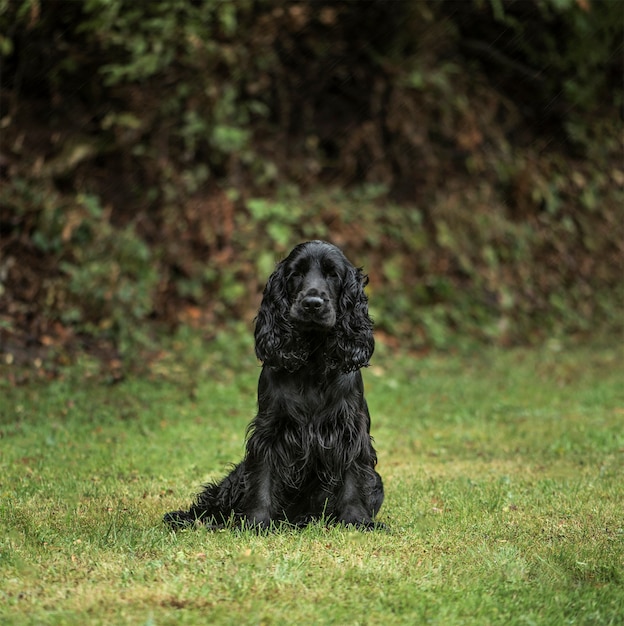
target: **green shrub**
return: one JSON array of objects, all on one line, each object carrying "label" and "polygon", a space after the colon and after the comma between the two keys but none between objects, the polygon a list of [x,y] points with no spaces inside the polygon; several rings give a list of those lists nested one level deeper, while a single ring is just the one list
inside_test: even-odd
[{"label": "green shrub", "polygon": [[35,337],[56,320],[80,333],[112,341],[127,355],[132,338],[144,340],[151,317],[175,327],[190,312],[214,329],[227,319],[252,319],[265,279],[288,249],[303,239],[332,239],[371,275],[371,305],[379,331],[415,345],[453,346],[459,336],[505,344],[538,341],[554,333],[588,334],[598,324],[620,329],[623,184],[619,111],[622,104],[620,10],[617,2],[550,0],[413,3],[368,2],[364,11],[359,3],[254,1],[235,2],[175,0],[141,3],[112,0],[54,3],[37,0],[0,0],[0,49],[3,87],[0,97],[0,246],[7,260],[0,260],[0,327],[24,327]]}]

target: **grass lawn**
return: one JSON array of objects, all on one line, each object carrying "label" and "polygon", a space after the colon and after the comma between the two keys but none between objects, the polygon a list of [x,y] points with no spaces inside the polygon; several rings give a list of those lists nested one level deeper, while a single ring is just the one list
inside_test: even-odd
[{"label": "grass lawn", "polygon": [[396,356],[381,348],[364,376],[386,499],[378,518],[390,531],[365,533],[316,525],[302,531],[286,530],[262,536],[244,532],[193,530],[172,534],[160,523],[163,512],[186,505],[202,482],[223,475],[242,455],[245,426],[254,414],[257,368],[250,345],[228,347],[227,340],[209,347],[189,338],[181,357],[164,356],[148,374],[108,386],[91,373],[95,364],[83,361],[52,382],[13,386],[2,371],[0,375],[0,624],[440,624],[533,624],[624,625],[624,355],[615,344],[569,349],[551,345],[538,350],[481,350],[469,355]]}]

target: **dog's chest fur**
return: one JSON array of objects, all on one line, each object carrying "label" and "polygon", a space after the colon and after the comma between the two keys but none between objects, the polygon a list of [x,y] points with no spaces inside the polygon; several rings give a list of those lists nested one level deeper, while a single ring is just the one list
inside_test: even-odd
[{"label": "dog's chest fur", "polygon": [[[367,417],[363,410],[363,396],[353,393],[352,377],[360,373],[336,374],[337,378],[344,378],[344,385],[334,383],[310,386],[303,383],[304,373],[297,376],[290,376],[279,385],[270,387],[273,391],[271,396],[259,394],[259,412],[253,424],[248,443],[248,450],[254,455],[261,455],[270,463],[289,466],[294,481],[304,480],[309,473],[327,477],[341,474],[371,445],[367,430]],[[347,388],[351,388],[351,393],[346,393]]]}]

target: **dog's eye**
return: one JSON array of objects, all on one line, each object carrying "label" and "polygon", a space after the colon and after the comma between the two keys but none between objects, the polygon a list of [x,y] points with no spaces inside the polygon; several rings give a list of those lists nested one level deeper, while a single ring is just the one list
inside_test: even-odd
[{"label": "dog's eye", "polygon": [[288,277],[287,284],[289,291],[293,292],[297,291],[300,287],[303,280],[303,274],[299,271],[293,271]]},{"label": "dog's eye", "polygon": [[323,272],[326,278],[331,279],[340,280],[341,277],[338,268],[332,265],[330,265],[323,268]]},{"label": "dog's eye", "polygon": [[291,266],[290,269],[289,278],[304,278],[308,270],[308,263],[304,260],[300,260],[299,262]]}]

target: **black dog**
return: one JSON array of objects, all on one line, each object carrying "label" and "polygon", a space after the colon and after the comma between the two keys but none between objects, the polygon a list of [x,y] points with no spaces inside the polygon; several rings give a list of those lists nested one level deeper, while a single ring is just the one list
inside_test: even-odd
[{"label": "black dog", "polygon": [[368,278],[350,263],[337,247],[323,241],[312,241],[296,246],[286,259],[277,265],[266,286],[255,326],[255,350],[263,365],[258,387],[258,414],[249,426],[245,458],[221,482],[207,485],[187,511],[173,511],[164,516],[165,522],[174,528],[200,521],[215,529],[233,523],[264,529],[280,520],[301,526],[315,519],[373,529],[375,516],[383,503],[382,479],[375,470],[377,459],[370,435],[370,419],[359,368],[367,365],[374,349],[372,322],[368,315],[367,298],[363,290]]}]

